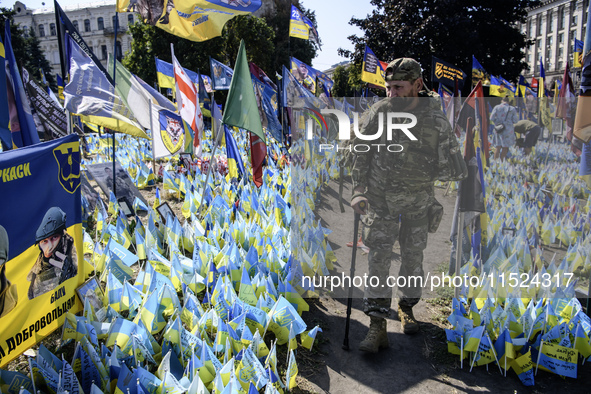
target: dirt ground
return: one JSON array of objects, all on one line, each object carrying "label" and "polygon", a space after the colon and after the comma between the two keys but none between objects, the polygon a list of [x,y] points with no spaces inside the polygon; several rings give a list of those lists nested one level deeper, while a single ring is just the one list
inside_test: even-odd
[{"label": "dirt ground", "polygon": [[[452,291],[434,294],[423,293],[423,299],[413,310],[422,328],[419,333],[412,336],[404,335],[395,311],[398,307],[394,299],[392,305],[392,313],[388,321],[388,337],[391,347],[374,355],[358,351],[358,344],[364,338],[369,326],[369,319],[361,311],[362,289],[354,289],[354,296],[349,339],[350,351],[342,350],[346,318],[347,294],[342,288],[330,293],[322,290],[320,299],[310,303],[310,311],[303,316],[309,327],[319,324],[323,330],[311,355],[306,349],[300,349],[298,389],[304,393],[424,393],[490,392],[499,393],[547,393],[551,392],[588,393],[591,374],[591,364],[578,365],[578,379],[565,378],[540,370],[535,377],[535,387],[525,387],[513,371],[509,370],[504,378],[496,365],[474,367],[471,372],[467,362],[461,369],[459,357],[448,354],[444,328],[452,328],[446,319],[451,311],[451,301]],[[323,192],[316,209],[323,225],[333,231],[328,237],[338,260],[335,266],[336,274],[349,274],[352,248],[345,246],[353,237],[353,211],[345,201],[345,213],[341,215],[338,203],[338,184],[332,180]],[[437,233],[429,235],[428,246],[424,256],[424,271],[438,272],[448,267],[450,250],[449,236],[456,193],[444,196],[445,189],[436,188],[436,198],[444,207],[444,217]],[[358,249],[356,261],[356,273],[367,272],[367,255]],[[557,252],[557,258],[565,254],[565,249],[553,249],[547,253]],[[390,271],[392,275],[398,274],[398,266],[395,260]],[[345,183],[344,197],[350,196],[350,184]]]}]

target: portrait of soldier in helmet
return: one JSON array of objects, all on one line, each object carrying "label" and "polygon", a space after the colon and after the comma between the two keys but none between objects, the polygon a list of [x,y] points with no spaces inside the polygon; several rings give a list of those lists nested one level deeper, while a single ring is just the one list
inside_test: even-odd
[{"label": "portrait of soldier in helmet", "polygon": [[35,242],[39,246],[40,252],[38,257],[27,278],[30,283],[28,294],[28,298],[32,299],[40,295],[53,290],[60,284],[77,275],[77,256],[73,238],[66,231],[66,214],[58,207],[51,207],[44,216],[35,234]]},{"label": "portrait of soldier in helmet", "polygon": [[18,298],[16,286],[11,284],[11,283],[6,276],[6,262],[8,261],[9,251],[9,240],[8,235],[4,227],[0,225],[0,318],[4,316],[16,306]]}]

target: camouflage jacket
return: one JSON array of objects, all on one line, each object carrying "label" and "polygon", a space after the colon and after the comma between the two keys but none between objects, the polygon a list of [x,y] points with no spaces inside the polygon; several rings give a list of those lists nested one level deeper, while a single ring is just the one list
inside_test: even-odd
[{"label": "camouflage jacket", "polygon": [[[420,100],[417,107],[412,110],[396,110],[392,108],[392,99],[381,100],[365,113],[360,122],[360,134],[367,135],[375,135],[379,125],[379,115],[382,111],[383,131],[379,141],[362,141],[356,137],[351,144],[366,144],[372,146],[366,153],[358,149],[352,169],[353,186],[366,189],[374,185],[379,185],[385,192],[396,192],[400,186],[405,186],[406,190],[431,186],[436,179],[449,177],[449,168],[450,152],[455,153],[459,152],[459,145],[453,133],[449,122],[441,110],[439,99],[435,93],[423,91],[419,93]],[[386,112],[409,112],[416,116],[417,123],[414,127],[407,129],[418,139],[414,142],[402,130],[393,130],[391,140],[387,140]],[[395,123],[410,123],[410,118],[403,121],[395,121]],[[387,146],[392,146],[392,150],[398,150],[398,152],[388,151]]]}]

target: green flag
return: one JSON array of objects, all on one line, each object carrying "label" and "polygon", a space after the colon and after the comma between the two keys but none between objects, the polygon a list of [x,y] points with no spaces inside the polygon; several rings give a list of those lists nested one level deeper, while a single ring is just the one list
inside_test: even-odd
[{"label": "green flag", "polygon": [[245,129],[258,136],[262,141],[266,143],[265,135],[263,131],[260,117],[246,54],[244,40],[241,40],[240,47],[237,57],[234,72],[233,74],[222,120],[223,123],[230,126],[236,126]]}]

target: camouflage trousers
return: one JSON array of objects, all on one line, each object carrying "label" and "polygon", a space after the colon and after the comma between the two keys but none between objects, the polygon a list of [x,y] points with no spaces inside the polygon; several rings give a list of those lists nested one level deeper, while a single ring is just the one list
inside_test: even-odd
[{"label": "camouflage trousers", "polygon": [[[366,314],[386,317],[389,313],[393,286],[398,287],[399,304],[412,307],[419,301],[422,293],[421,283],[424,275],[423,266],[423,252],[427,245],[428,227],[428,209],[434,200],[433,184],[412,188],[400,188],[400,192],[390,193],[371,192],[366,193],[369,204],[368,214],[363,217],[362,221],[364,225],[362,232],[363,242],[370,250],[368,258],[369,267],[368,278],[377,277],[379,282],[375,281],[365,288],[363,309]],[[393,254],[392,248],[397,240],[400,245],[400,268],[397,277],[392,277],[388,280]]]}]

